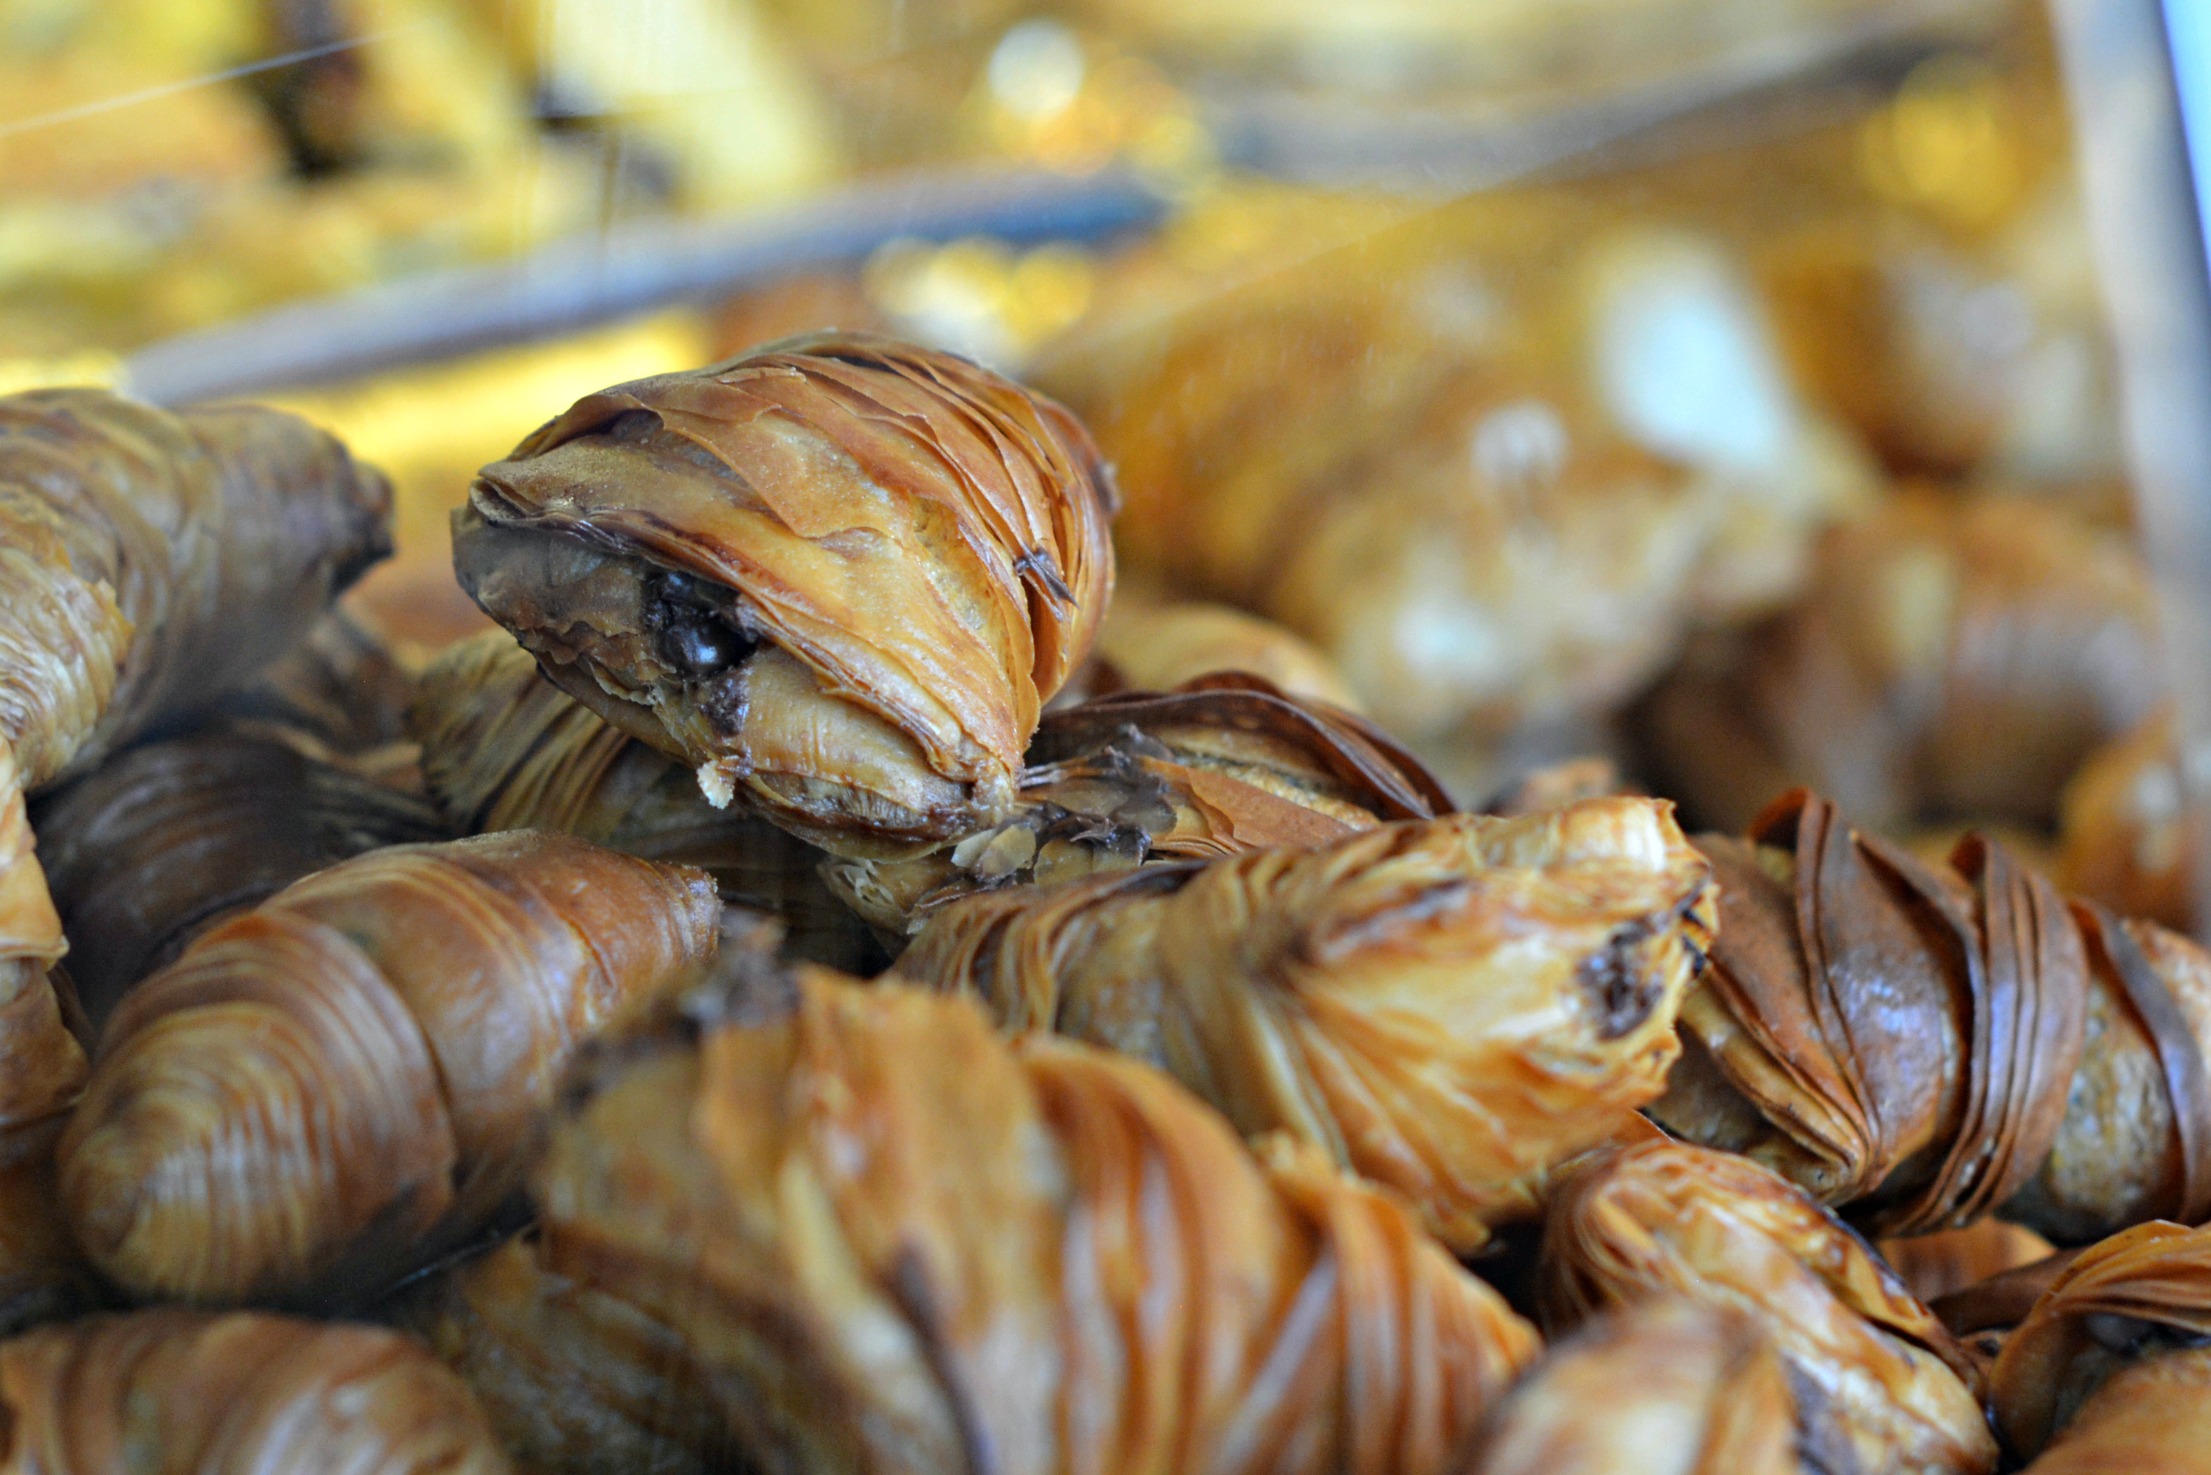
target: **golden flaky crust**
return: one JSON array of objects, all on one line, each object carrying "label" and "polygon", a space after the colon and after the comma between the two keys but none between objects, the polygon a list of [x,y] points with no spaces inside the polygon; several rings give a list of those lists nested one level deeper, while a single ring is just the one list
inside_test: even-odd
[{"label": "golden flaky crust", "polygon": [[453,824],[466,834],[537,828],[559,830],[648,860],[698,866],[712,874],[725,901],[773,913],[784,922],[787,954],[855,971],[876,971],[885,961],[864,924],[826,887],[817,870],[824,857],[818,849],[751,814],[713,809],[681,762],[613,726],[542,677],[533,658],[502,631],[491,631],[451,646],[424,673],[408,716],[409,729],[420,744],[426,786]]},{"label": "golden flaky crust", "polygon": [[67,948],[34,851],[21,795],[88,767],[155,722],[209,704],[277,654],[361,570],[389,551],[390,487],[379,474],[355,463],[335,440],[291,416],[250,407],[170,413],[96,390],[48,390],[0,398],[0,1130],[47,1115],[68,1099],[82,1075],[83,1061],[43,975]]},{"label": "golden flaky crust", "polygon": [[1107,1475],[1130,1470],[1434,1475],[1457,1466],[1480,1413],[1536,1351],[1532,1330],[1423,1235],[1395,1203],[1286,1148],[1261,1165],[1219,1119],[1165,1077],[1135,1062],[1039,1036],[1009,1047],[970,1004],[893,986],[868,989],[804,968],[734,1007],[753,1024],[707,1021],[701,1040],[630,1052],[556,1135],[538,1184],[552,1262],[673,1324],[706,1364],[726,1415],[763,1469],[939,1475]]},{"label": "golden flaky crust", "polygon": [[2158,1214],[2211,1214],[2211,1093],[2205,1089],[2202,1042],[2211,1026],[2211,959],[2181,937],[2073,903],[1991,843],[1969,836],[1946,866],[1930,866],[1848,824],[1826,800],[1800,792],[1776,802],[1743,840],[1700,839],[1719,879],[1721,928],[1711,967],[1681,1009],[1687,1055],[1652,1114],[1672,1131],[1707,1145],[1744,1152],[1887,1234],[1963,1225],[2000,1208],[2055,1240],[2079,1242]]},{"label": "golden flaky crust", "polygon": [[545,1267],[535,1237],[523,1237],[439,1276],[412,1294],[399,1315],[473,1390],[509,1453],[527,1475],[699,1475],[741,1468],[741,1456],[715,1413],[693,1351],[673,1328],[631,1304]]},{"label": "golden flaky crust", "polygon": [[1473,815],[1389,824],[1314,851],[1268,850],[1203,865],[1163,866],[1030,892],[985,893],[941,910],[897,965],[900,976],[977,996],[1002,1026],[1050,1029],[1129,1053],[1171,1072],[1250,1134],[1282,1129],[1407,1198],[1446,1243],[1470,1248],[1498,1221],[1531,1214],[1547,1168],[1609,1137],[1661,1089],[1678,1048],[1673,1015],[1711,935],[1710,873],[1659,801],[1608,798],[1515,820]]},{"label": "golden flaky crust", "polygon": [[1782,1364],[1755,1317],[1681,1298],[1658,1297],[1596,1316],[1554,1346],[1490,1419],[1473,1475],[1798,1475],[1794,1405]]},{"label": "golden flaky crust", "polygon": [[23,1475],[270,1475],[282,1471],[341,1471],[380,1475],[504,1475],[509,1466],[466,1386],[409,1339],[388,1330],[250,1313],[216,1315],[160,1309],[80,1321],[0,1342],[0,1470]]},{"label": "golden flaky crust", "polygon": [[1393,819],[1432,818],[1453,808],[1441,785],[1411,754],[1363,718],[1316,700],[1297,698],[1249,673],[1215,673],[1163,694],[1129,690],[1047,714],[1031,747],[1014,816],[921,856],[831,861],[823,873],[850,906],[889,936],[904,938],[944,905],[977,891],[1027,884],[1052,884],[1162,861],[1213,859],[1267,848],[1319,846]]},{"label": "golden flaky crust", "polygon": [[174,963],[134,990],[109,1019],[90,1081],[59,1147],[60,1187],[76,1239],[101,1270],[133,1293],[213,1301],[259,1298],[342,1299],[419,1260],[439,1235],[479,1223],[515,1185],[563,1068],[581,1042],[616,1014],[655,994],[711,954],[719,902],[702,872],[649,864],[558,835],[535,831],[381,850],[316,873],[202,935]]},{"label": "golden flaky crust", "polygon": [[36,810],[49,883],[73,945],[65,966],[95,1030],[132,985],[173,959],[193,934],[318,869],[381,846],[432,841],[451,833],[429,803],[303,755],[274,736],[216,731],[133,749],[39,803]]},{"label": "golden flaky crust", "polygon": [[1944,498],[1929,494],[1899,498],[1877,514],[1832,532],[1821,547],[1812,586],[1794,607],[1738,640],[1691,658],[1652,700],[1646,724],[1661,785],[1701,823],[1736,830],[1776,793],[1799,783],[1829,794],[1865,825],[1882,828],[1953,816],[2047,824],[2066,779],[2089,754],[2145,717],[2166,686],[2156,644],[2153,589],[2139,556],[2117,535],[2021,497]]},{"label": "golden flaky crust", "polygon": [[354,462],[338,442],[291,415],[249,406],[169,413],[101,391],[51,389],[0,400],[0,589],[0,735],[16,748],[24,786],[33,791],[69,771],[83,771],[157,718],[209,703],[278,655],[356,575],[389,551],[390,488],[381,475]]},{"label": "golden flaky crust", "polygon": [[1801,1445],[1808,1467],[1827,1471],[1876,1470],[1901,1475],[1987,1475],[1999,1454],[1977,1400],[1979,1371],[1963,1348],[1856,1235],[1799,1189],[1745,1158],[1661,1140],[1631,1147],[1579,1167],[1561,1186],[1549,1210],[1543,1244],[1543,1298],[1547,1323],[1557,1330],[1604,1308],[1669,1294],[1752,1314],[1780,1353],[1795,1395]]},{"label": "golden flaky crust", "polygon": [[1004,814],[1041,706],[1086,656],[1112,589],[1112,479],[1080,425],[1060,407],[958,357],[865,335],[826,333],[786,341],[707,369],[644,380],[587,397],[483,471],[455,522],[455,569],[474,598],[538,657],[551,679],[620,727],[683,759],[718,804],[735,795],[816,843],[861,849],[951,837]]},{"label": "golden flaky crust", "polygon": [[[2034,1458],[2077,1417],[2084,1418],[2108,1390],[2113,1401],[2162,1403],[2156,1413],[2141,1410],[2138,1433],[2146,1439],[2175,1432],[2158,1427],[2180,1413],[2186,1429],[2200,1439],[2211,1432],[2211,1416],[2170,1407],[2177,1387],[2193,1388],[2193,1402],[2203,1407],[2211,1381],[2201,1353],[2175,1353],[2176,1348],[2200,1347],[2211,1334],[2211,1232],[2153,1220],[2085,1249],[2059,1273],[2004,1342],[1991,1374],[1992,1413],[2008,1445],[2022,1458]],[[2186,1367],[2173,1369],[2173,1386],[2146,1376],[2122,1396],[2114,1386],[2132,1363],[2162,1361],[2175,1356],[2191,1359]],[[2197,1463],[2175,1466],[2147,1461],[2130,1467],[2148,1475],[2205,1469],[2199,1445]]]}]

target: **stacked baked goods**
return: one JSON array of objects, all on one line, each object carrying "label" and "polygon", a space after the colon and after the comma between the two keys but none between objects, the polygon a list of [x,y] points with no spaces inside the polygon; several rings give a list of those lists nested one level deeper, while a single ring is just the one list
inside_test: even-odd
[{"label": "stacked baked goods", "polygon": [[[2072,894],[1988,834],[1929,857],[1823,793],[1770,794],[1739,834],[1685,834],[1673,806],[1589,762],[1527,775],[1487,811],[1467,811],[1311,647],[1254,616],[1156,598],[1114,617],[1116,476],[1074,413],[965,358],[870,334],[823,331],[584,397],[480,473],[453,522],[456,576],[498,626],[407,672],[327,610],[385,546],[386,488],[330,438],[272,410],[163,412],[96,390],[0,399],[0,768],[0,1471],[1067,1472],[1942,1472],[2200,1468],[2203,1219],[2211,1216],[2211,957],[2165,925]],[[2072,596],[2077,584],[2008,585],[2030,525],[1961,533],[1936,513],[1826,558],[1961,559],[1953,623]],[[1854,659],[1852,583],[1837,577],[1751,670]],[[1910,765],[1974,794],[2042,794],[2053,749],[2007,727],[1989,764]],[[1957,757],[1939,707],[1894,730],[1897,747]],[[2058,709],[2101,668],[2035,663]]]}]

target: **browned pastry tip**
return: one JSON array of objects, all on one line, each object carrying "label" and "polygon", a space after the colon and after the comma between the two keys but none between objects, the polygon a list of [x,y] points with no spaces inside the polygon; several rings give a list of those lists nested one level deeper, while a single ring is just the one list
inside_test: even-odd
[{"label": "browned pastry tip", "polygon": [[1047,714],[1033,742],[1013,817],[916,857],[832,861],[823,870],[828,881],[853,909],[888,936],[901,939],[919,930],[931,913],[968,894],[1026,884],[1053,884],[1156,862],[1211,859],[1275,847],[1314,848],[1392,819],[1432,818],[1453,808],[1440,783],[1411,754],[1365,719],[1321,701],[1294,697],[1255,674],[1222,672],[1195,678],[1171,692],[1122,691]]},{"label": "browned pastry tip", "polygon": [[887,960],[865,924],[832,891],[819,874],[825,855],[814,846],[748,812],[712,808],[682,763],[625,732],[544,679],[534,659],[503,631],[492,630],[453,645],[424,671],[406,721],[419,744],[426,785],[453,825],[468,834],[537,828],[558,830],[656,862],[695,865],[712,875],[726,903],[770,912],[784,922],[784,948],[792,956],[864,973],[878,972]]},{"label": "browned pastry tip", "polygon": [[1007,1044],[969,1003],[805,969],[749,977],[727,997],[693,1000],[690,1025],[606,1064],[536,1176],[550,1265],[674,1328],[701,1359],[719,1409],[761,1468],[1099,1475],[1128,1469],[1436,1474],[1456,1467],[1481,1413],[1536,1352],[1534,1332],[1414,1226],[1400,1206],[1283,1143],[1256,1161],[1221,1120],[1164,1076],[1138,1063],[1041,1036]]},{"label": "browned pastry tip", "polygon": [[959,357],[865,334],[821,333],[785,341],[706,369],[639,381],[584,398],[482,473],[455,521],[455,570],[475,600],[537,656],[549,678],[617,726],[682,759],[717,806],[736,797],[810,841],[861,855],[936,842],[1004,816],[1042,705],[1087,655],[1112,588],[1113,481],[1085,431],[1063,408]]},{"label": "browned pastry tip", "polygon": [[380,1475],[505,1475],[510,1467],[469,1390],[416,1343],[390,1330],[245,1312],[214,1314],[162,1308],[47,1327],[0,1343],[0,1468],[39,1475],[255,1475],[279,1471],[373,1471]]},{"label": "browned pastry tip", "polygon": [[366,567],[389,551],[390,487],[380,474],[355,462],[337,441],[290,415],[246,406],[170,413],[100,390],[62,388],[0,397],[0,1129],[43,1118],[68,1100],[83,1076],[83,1059],[44,976],[68,948],[33,847],[22,795],[90,767],[156,723],[202,709],[252,677]]},{"label": "browned pastry tip", "polygon": [[1550,1327],[1572,1326],[1600,1309],[1669,1294],[1751,1314],[1778,1351],[1796,1400],[1799,1447],[1809,1469],[1890,1471],[1902,1475],[1988,1475],[1999,1456],[1978,1401],[1981,1373],[1974,1359],[1857,1235],[1802,1190],[1746,1158],[1680,1143],[1651,1142],[1592,1159],[1568,1176],[1552,1200],[1545,1225],[1543,1302]]},{"label": "browned pastry tip", "polygon": [[[2082,1250],[2059,1271],[2004,1342],[1991,1374],[1992,1414],[2009,1447],[2031,1460],[2047,1447],[2067,1442],[2069,1422],[2110,1425],[2088,1436],[2086,1444],[2125,1449],[2130,1437],[2141,1440],[2140,1463],[2126,1467],[2149,1475],[2204,1469],[2201,1441],[2211,1433],[2211,1360],[2200,1350],[2211,1342],[2211,1232],[2153,1220]],[[2195,1440],[2195,1463],[2160,1463],[2153,1455],[2162,1448],[2170,1460],[2182,1433]],[[2093,1469],[2084,1449],[2076,1449],[2058,1469]],[[2149,1369],[2168,1360],[2175,1364],[2160,1373]]]},{"label": "browned pastry tip", "polygon": [[199,936],[174,963],[133,990],[108,1020],[91,1078],[58,1149],[61,1191],[74,1236],[101,1271],[136,1295],[218,1302],[276,1298],[327,1302],[364,1294],[483,1220],[518,1183],[565,1064],[595,1031],[684,977],[712,952],[720,903],[702,872],[650,864],[550,832],[526,831],[441,844],[389,847],[318,872]]},{"label": "browned pastry tip", "polygon": [[1678,1048],[1672,1018],[1709,941],[1713,915],[1709,869],[1681,835],[1663,801],[1607,798],[1519,819],[1461,815],[1386,824],[1316,849],[1272,849],[1199,864],[1154,866],[1043,889],[984,892],[939,910],[896,966],[898,976],[975,996],[1004,1027],[1049,1029],[1132,1054],[1172,1073],[1250,1134],[1284,1130],[1414,1203],[1429,1228],[1460,1249],[1481,1244],[1492,1224],[1532,1215],[1550,1167],[1609,1138],[1662,1089]]},{"label": "browned pastry tip", "polygon": [[1701,839],[1719,882],[1721,928],[1710,968],[1682,1006],[1685,1058],[1651,1113],[1672,1132],[1707,1145],[1745,1152],[1887,1235],[1960,1226],[1997,1210],[2058,1242],[2081,1242],[2158,1215],[2211,1216],[2211,1089],[2206,1086],[2202,1041],[2211,1037],[2211,958],[2179,936],[2072,902],[1993,842],[1970,836],[1938,867],[1851,826],[1828,801],[1799,791],[1775,803],[1743,839]]},{"label": "browned pastry tip", "polygon": [[1680,1297],[1660,1296],[1596,1315],[1555,1345],[1489,1418],[1472,1475],[1797,1475],[1795,1408],[1785,1368],[1756,1317]]},{"label": "browned pastry tip", "polygon": [[305,755],[273,735],[218,730],[133,749],[40,801],[35,810],[50,887],[73,944],[65,966],[95,1031],[133,984],[172,960],[194,934],[318,869],[380,846],[437,840],[451,833],[429,803]]}]

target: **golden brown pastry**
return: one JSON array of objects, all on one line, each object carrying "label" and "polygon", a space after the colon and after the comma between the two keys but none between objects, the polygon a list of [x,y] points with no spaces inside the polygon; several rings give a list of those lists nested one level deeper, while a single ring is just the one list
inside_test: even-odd
[{"label": "golden brown pastry", "polygon": [[1810,587],[1794,607],[1745,635],[1693,654],[1648,704],[1643,725],[1661,786],[1703,824],[1737,830],[1777,793],[1800,783],[1830,795],[1863,824],[1882,829],[1951,816],[2047,824],[2070,775],[2096,748],[2142,721],[2164,691],[2146,568],[2124,537],[2047,506],[1999,498],[1953,499],[1922,493],[1833,532],[1821,547]]},{"label": "golden brown pastry", "polygon": [[2041,1261],[2056,1252],[2048,1240],[2023,1226],[1986,1218],[1962,1228],[1877,1241],[1875,1249],[1919,1299],[1932,1303],[1992,1278]]},{"label": "golden brown pastry", "polygon": [[40,802],[36,809],[49,885],[73,945],[65,966],[95,1031],[133,984],[172,960],[193,934],[327,865],[382,846],[438,840],[451,833],[429,803],[308,757],[271,736],[218,730],[133,749]]},{"label": "golden brown pastry", "polygon": [[509,1466],[467,1387],[412,1341],[387,1329],[315,1322],[259,1313],[211,1314],[165,1307],[42,1329],[0,1343],[0,1469],[19,1475],[255,1475],[276,1471],[359,1471],[387,1475],[504,1475]]},{"label": "golden brown pastry", "polygon": [[512,1240],[489,1254],[444,1273],[411,1296],[400,1317],[470,1386],[509,1453],[527,1475],[697,1475],[743,1468],[740,1456],[706,1392],[694,1351],[672,1327],[626,1302],[546,1267],[535,1235]]},{"label": "golden brown pastry", "polygon": [[1351,244],[1316,251],[1335,231],[1306,231],[1272,259],[1241,263],[1185,309],[1140,293],[1061,348],[1046,376],[1093,425],[1131,501],[1121,532],[1128,560],[1181,595],[1218,599],[1282,622],[1334,661],[1368,710],[1470,797],[1495,789],[1513,767],[1586,745],[1590,727],[1661,674],[1691,628],[1752,618],[1787,600],[1800,583],[1813,530],[1868,496],[1872,477],[1843,437],[1795,398],[1742,263],[1710,230],[1653,211],[1647,188],[1630,204],[1603,191],[1499,190],[1357,232]]},{"label": "golden brown pastry", "polygon": [[1957,1226],[1998,1211],[2063,1244],[2091,1240],[2151,1216],[2211,1216],[2211,1093],[2206,1090],[2202,1041],[2211,1038],[2211,958],[2181,936],[2074,902],[1992,843],[1969,837],[1945,867],[1931,867],[1849,824],[1829,802],[1799,791],[1776,803],[1743,839],[1701,838],[1720,888],[1720,933],[1710,966],[1681,1008],[1685,1055],[1651,1114],[1676,1135],[1750,1155],[1882,1233],[1907,1234]]},{"label": "golden brown pastry", "polygon": [[1563,1179],[1548,1211],[1543,1244],[1543,1307],[1554,1331],[1606,1308],[1668,1294],[1751,1314],[1778,1350],[1796,1398],[1799,1446],[1808,1469],[1887,1471],[1897,1475],[1987,1475],[1999,1456],[1977,1400],[1980,1372],[1967,1352],[1857,1236],[1798,1188],[1743,1157],[1661,1140],[1590,1160]]},{"label": "golden brown pastry", "polygon": [[559,830],[647,860],[697,866],[711,873],[725,901],[770,912],[782,920],[789,954],[856,972],[877,972],[886,960],[865,927],[817,875],[823,852],[751,814],[714,810],[683,764],[610,724],[541,677],[536,662],[503,631],[490,631],[452,646],[425,671],[407,721],[420,746],[427,787],[454,825],[468,834],[532,828]]},{"label": "golden brown pastry", "polygon": [[2037,1300],[2023,1321],[2006,1338],[1991,1375],[1992,1413],[2008,1445],[2038,1471],[2132,1471],[2147,1475],[2182,1475],[2211,1469],[2211,1232],[2160,1221],[2137,1226],[2081,1252]]},{"label": "golden brown pastry", "polygon": [[1311,699],[1356,712],[1359,703],[1342,675],[1326,655],[1282,625],[1225,605],[1196,601],[1158,601],[1132,597],[1125,591],[1115,598],[1099,640],[1099,651],[1126,688],[1164,692],[1211,673],[1234,671],[1262,677],[1291,698]]},{"label": "golden brown pastry", "polygon": [[828,883],[861,915],[891,938],[903,940],[939,908],[973,892],[1027,884],[1052,884],[1156,862],[1215,858],[1276,847],[1312,848],[1395,819],[1429,818],[1451,811],[1449,796],[1417,759],[1369,722],[1319,701],[1294,698],[1258,676],[1224,672],[1198,678],[1169,693],[1121,692],[1047,714],[1032,745],[1013,817],[919,856],[884,860],[831,860],[823,869]]},{"label": "golden brown pastry", "polygon": [[0,739],[0,1134],[26,1127],[67,1108],[81,1087],[88,1067],[81,1039],[81,1016],[73,1018],[73,995],[49,981],[48,970],[66,948],[60,921],[39,866],[13,751]]},{"label": "golden brown pastry", "polygon": [[1661,1089],[1678,1049],[1673,1015],[1711,937],[1713,899],[1708,870],[1659,801],[1617,798],[1511,821],[1477,815],[1390,824],[1316,850],[1272,849],[1201,865],[1159,866],[1031,892],[984,893],[941,910],[896,966],[895,975],[977,997],[1003,1027],[1048,1029],[1126,1052],[1172,1073],[1249,1135],[1281,1129],[1414,1204],[1428,1227],[1456,1249],[1480,1245],[1492,1224],[1532,1214],[1549,1167],[1610,1137]]},{"label": "golden brown pastry", "polygon": [[672,1325],[703,1361],[723,1416],[762,1469],[960,1472],[1273,1471],[1437,1475],[1455,1467],[1482,1411],[1537,1350],[1532,1329],[1419,1231],[1396,1202],[1287,1147],[1255,1161],[1221,1120],[1164,1076],[1136,1062],[1042,1036],[1007,1045],[971,1004],[898,987],[863,988],[804,966],[792,974],[752,975],[720,1000],[695,1003],[693,1026],[623,1052],[558,1130],[536,1180],[551,1265]]},{"label": "golden brown pastry", "polygon": [[2189,930],[2195,909],[2193,845],[2173,717],[2170,709],[2162,709],[2142,725],[2098,750],[2076,771],[2060,799],[2060,848],[2055,870],[2066,886],[2128,915],[2144,917],[2180,931]]},{"label": "golden brown pastry", "polygon": [[0,398],[0,1128],[45,1116],[68,1098],[84,1065],[43,975],[67,948],[40,871],[21,796],[91,766],[154,723],[203,707],[252,676],[364,568],[388,551],[389,487],[378,473],[356,464],[336,441],[289,415],[243,406],[172,414],[97,390],[48,390]]},{"label": "golden brown pastry", "polygon": [[250,406],[168,413],[100,390],[40,390],[0,399],[0,516],[6,519],[4,582],[0,733],[13,746],[27,790],[87,769],[152,724],[209,704],[275,658],[361,572],[388,552],[389,487],[380,474],[355,462],[338,442],[293,416]]},{"label": "golden brown pastry", "polygon": [[1043,703],[1085,658],[1112,587],[1112,480],[1081,426],[1061,408],[959,358],[870,336],[828,333],[793,339],[707,369],[640,381],[585,398],[483,472],[455,520],[455,569],[473,598],[537,656],[550,679],[618,727],[684,760],[717,806],[742,792],[748,805],[815,844],[862,854],[954,837],[1003,817],[1014,802],[1022,755]]},{"label": "golden brown pastry", "polygon": [[1797,1475],[1795,1406],[1783,1366],[1759,1321],[1739,1312],[1682,1298],[1656,1297],[1593,1317],[1556,1345],[1491,1416],[1473,1475]]},{"label": "golden brown pastry", "polygon": [[330,1302],[367,1291],[482,1221],[516,1185],[566,1062],[599,1026],[685,976],[712,951],[720,903],[702,872],[641,862],[559,834],[534,831],[380,850],[314,874],[199,936],[171,966],[135,988],[108,1020],[90,1081],[58,1149],[61,1192],[75,1238],[101,1271],[133,1294],[216,1302],[279,1297]]}]

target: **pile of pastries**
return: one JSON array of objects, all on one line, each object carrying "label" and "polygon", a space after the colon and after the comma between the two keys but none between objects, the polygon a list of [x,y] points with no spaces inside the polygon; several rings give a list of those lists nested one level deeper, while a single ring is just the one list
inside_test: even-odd
[{"label": "pile of pastries", "polygon": [[[1420,317],[1379,301],[1364,374],[1316,356],[1312,405],[1254,420],[1224,327],[1206,400],[1176,393],[1111,460],[1069,407],[963,357],[870,332],[822,330],[584,396],[478,473],[451,522],[453,575],[494,625],[412,667],[336,602],[390,548],[391,484],[328,433],[271,408],[159,409],[95,388],[0,397],[0,1466],[12,1472],[1297,1472],[1390,1475],[2211,1470],[2211,1214],[2211,955],[2143,909],[2078,893],[2004,830],[2051,820],[2052,784],[2156,687],[2138,571],[2047,504],[1896,496],[1834,531],[1745,471],[1555,437]],[[1494,564],[1462,586],[1544,681],[1427,694],[1453,717],[1417,733],[1507,732],[1550,702],[1651,687],[1653,740],[1698,812],[1742,818],[1696,835],[1605,756],[1528,768],[1470,805],[1388,723],[1396,674],[1254,614],[1325,599],[1331,562],[1417,555]],[[1644,519],[1696,533],[1669,555],[1710,607],[1652,652],[1606,653],[1536,614],[1649,565]],[[1320,411],[1363,394],[1404,433],[1339,496]],[[1115,589],[1121,535],[1246,609]],[[1629,282],[1708,266],[1661,242],[1609,259]],[[1382,500],[1407,494],[1468,511],[1464,538]],[[1935,812],[1999,821],[1938,842],[1912,825]],[[1694,628],[1731,649],[1665,675]],[[2076,788],[2067,823],[2130,823]],[[1439,426],[1482,405],[1471,461]],[[1824,465],[1813,433],[1762,475]],[[1177,456],[1174,433],[1200,433],[1235,457]]]}]

